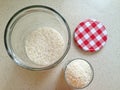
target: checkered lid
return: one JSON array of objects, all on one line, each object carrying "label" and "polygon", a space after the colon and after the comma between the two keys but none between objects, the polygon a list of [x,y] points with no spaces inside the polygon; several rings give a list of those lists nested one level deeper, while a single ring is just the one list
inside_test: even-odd
[{"label": "checkered lid", "polygon": [[86,51],[92,52],[100,50],[105,44],[107,40],[107,32],[105,26],[101,23],[100,22],[93,19],[88,19],[84,21],[79,24],[76,28],[74,34],[74,39],[78,46],[82,49]]}]

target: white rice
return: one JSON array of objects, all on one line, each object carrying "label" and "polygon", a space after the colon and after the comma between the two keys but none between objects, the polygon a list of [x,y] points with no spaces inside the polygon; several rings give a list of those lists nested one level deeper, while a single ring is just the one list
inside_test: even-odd
[{"label": "white rice", "polygon": [[47,66],[53,64],[55,62],[63,55],[64,51],[65,44],[63,38],[60,33],[56,30],[52,28],[48,27],[42,27],[44,28],[39,28],[39,29],[34,31],[27,36],[25,42],[25,47],[26,53],[30,60],[37,64],[41,65],[42,66]]},{"label": "white rice", "polygon": [[83,88],[88,85],[91,81],[93,77],[93,73],[92,69],[89,64],[85,61],[80,59],[75,59],[77,60],[74,60],[68,64],[66,68],[65,75],[66,80],[69,85],[75,88]]}]

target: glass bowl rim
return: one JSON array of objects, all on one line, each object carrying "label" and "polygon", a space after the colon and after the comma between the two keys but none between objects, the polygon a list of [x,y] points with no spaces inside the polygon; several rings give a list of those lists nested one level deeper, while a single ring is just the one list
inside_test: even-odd
[{"label": "glass bowl rim", "polygon": [[[47,6],[41,5],[31,5],[33,6],[28,6],[21,9],[16,12],[10,19],[7,24],[5,28],[4,35],[4,45],[9,56],[17,65],[22,67],[23,68],[30,70],[36,71],[37,70],[47,70],[52,68],[59,64],[61,61],[62,63],[62,61],[67,54],[70,48],[71,42],[71,32],[69,26],[67,22],[61,14],[52,8]],[[15,58],[13,54],[16,54],[12,51],[12,54],[10,50],[13,50],[9,47],[7,40],[8,35],[7,34],[9,30],[9,27],[11,23],[14,23],[13,19],[15,18],[20,14],[26,10],[32,9],[36,8],[45,9],[50,11],[54,13],[58,16],[59,16],[59,17],[63,22],[64,26],[65,25],[68,35],[68,40],[66,48],[66,50],[65,50],[63,55],[54,63],[49,65],[49,66],[38,68],[33,67],[25,65],[25,64],[18,62]]]}]

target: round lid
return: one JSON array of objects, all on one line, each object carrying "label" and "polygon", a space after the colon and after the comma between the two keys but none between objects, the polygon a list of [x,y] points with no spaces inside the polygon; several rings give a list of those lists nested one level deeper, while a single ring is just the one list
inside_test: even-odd
[{"label": "round lid", "polygon": [[94,19],[88,19],[82,22],[80,22],[80,23],[76,28],[74,32],[74,39],[78,46],[85,51],[93,52],[96,51],[100,50],[105,44],[107,40],[107,32],[105,26],[100,22]]}]

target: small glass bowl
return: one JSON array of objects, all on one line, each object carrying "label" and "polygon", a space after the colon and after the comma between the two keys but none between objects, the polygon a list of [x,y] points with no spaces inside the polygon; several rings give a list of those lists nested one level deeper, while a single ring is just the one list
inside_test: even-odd
[{"label": "small glass bowl", "polygon": [[[81,58],[78,58],[68,61],[63,69],[65,82],[68,84],[68,87],[69,85],[71,89],[82,89],[88,87],[93,80],[94,76],[94,70],[92,66],[87,60]],[[89,83],[83,87],[79,88],[75,87],[70,84],[69,83],[66,78],[66,70],[68,65],[73,61],[77,60],[79,60],[77,59],[82,60],[89,64],[90,67],[92,71],[92,77]]]},{"label": "small glass bowl", "polygon": [[[66,21],[58,12],[51,8],[47,6],[39,5],[32,5],[34,6],[29,6],[22,9],[15,13],[11,18],[7,24],[5,30],[4,37],[4,41],[5,47],[7,51],[8,54],[16,64],[24,68],[31,70],[44,70],[49,69],[55,66],[62,61],[68,52],[70,47],[71,41],[71,36],[70,29]],[[54,63],[51,65],[45,67],[41,67],[41,66],[34,63],[30,60],[29,59],[26,54],[24,46],[25,38],[25,37],[29,34],[34,30],[38,29],[40,27],[45,27],[45,26],[54,28],[55,29],[60,33],[63,38],[65,43],[65,47],[63,55]]]}]

